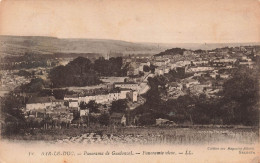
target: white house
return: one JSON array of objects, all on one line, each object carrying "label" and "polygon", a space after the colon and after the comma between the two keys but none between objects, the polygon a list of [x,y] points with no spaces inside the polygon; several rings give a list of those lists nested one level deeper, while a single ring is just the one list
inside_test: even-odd
[{"label": "white house", "polygon": [[114,84],[114,88],[121,88],[125,89],[138,90],[139,88],[138,84],[133,82],[117,82],[115,83]]},{"label": "white house", "polygon": [[89,113],[89,109],[84,109],[86,110],[80,110],[80,117],[85,116],[87,116]]},{"label": "white house", "polygon": [[159,118],[157,119],[156,120],[156,125],[161,125],[169,121],[170,120],[166,119]]},{"label": "white house", "polygon": [[186,71],[191,72],[196,72],[209,71],[214,70],[214,68],[212,67],[191,67]]},{"label": "white house", "polygon": [[167,64],[168,60],[167,61],[165,60],[155,60],[154,62],[153,60],[153,65],[160,67],[161,66],[165,66]]},{"label": "white house", "polygon": [[79,106],[78,100],[69,100],[69,107],[76,108],[80,107]]},{"label": "white house", "polygon": [[155,68],[155,74],[158,75],[164,75],[164,69],[160,67],[156,67],[158,68]]}]

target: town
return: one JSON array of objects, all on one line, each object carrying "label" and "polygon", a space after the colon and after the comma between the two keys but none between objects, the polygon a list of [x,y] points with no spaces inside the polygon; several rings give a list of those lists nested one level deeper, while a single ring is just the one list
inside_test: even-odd
[{"label": "town", "polygon": [[[169,49],[155,55],[127,55],[120,57],[111,57],[109,53],[105,57],[93,58],[87,58],[80,56],[76,58],[60,58],[48,57],[44,59],[30,56],[25,58],[35,58],[33,60],[1,62],[1,95],[3,115],[6,119],[1,121],[1,127],[8,126],[26,126],[26,128],[57,129],[62,128],[104,126],[144,126],[148,125],[167,126],[212,124],[221,125],[239,124],[248,125],[255,125],[253,114],[255,110],[249,113],[245,112],[244,116],[235,114],[239,102],[233,99],[233,103],[223,103],[223,98],[229,90],[224,90],[228,83],[241,71],[251,74],[258,71],[260,46],[241,46],[239,47],[226,47],[209,50],[190,50],[178,48]],[[246,88],[256,84],[249,82]]]}]

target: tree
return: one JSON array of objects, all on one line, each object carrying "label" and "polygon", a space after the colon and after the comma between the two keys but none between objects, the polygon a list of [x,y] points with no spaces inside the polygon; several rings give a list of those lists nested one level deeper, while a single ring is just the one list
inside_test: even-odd
[{"label": "tree", "polygon": [[151,63],[150,68],[151,73],[155,73],[155,70],[156,66],[152,64]]},{"label": "tree", "polygon": [[150,71],[150,67],[148,65],[144,65],[143,68],[144,73],[145,72],[149,72]]},{"label": "tree", "polygon": [[171,48],[173,49],[168,49],[165,51],[155,55],[156,56],[171,55],[177,55],[178,54],[183,55],[184,51],[186,51],[186,49],[176,48]]},{"label": "tree", "polygon": [[93,100],[89,101],[88,103],[84,102],[80,102],[80,105],[79,106],[81,110],[84,110],[89,109],[89,112],[92,113],[99,113],[100,111],[98,109],[98,104]]},{"label": "tree", "polygon": [[1,111],[3,111],[3,113],[6,113],[13,116],[19,120],[25,121],[24,120],[24,118],[22,110],[20,108],[24,107],[24,98],[21,96],[17,96],[10,94],[8,96],[4,98],[3,102],[3,106],[1,107]]},{"label": "tree", "polygon": [[113,57],[108,60],[106,60],[102,57],[98,58],[100,59],[95,60],[94,65],[94,70],[103,76],[124,76],[126,72],[124,67],[122,70],[123,63],[122,58],[123,57],[117,57],[115,58]]},{"label": "tree", "polygon": [[102,125],[108,126],[110,122],[110,118],[109,114],[102,114],[99,118],[99,123]]},{"label": "tree", "polygon": [[[166,90],[166,86],[165,88],[166,82],[166,78],[162,76],[158,77],[154,77],[154,78],[149,77],[148,79],[148,83],[151,88],[147,93],[146,95],[147,99],[147,101],[146,99],[148,105],[150,105],[150,107],[155,106],[153,107],[158,108],[158,105],[160,105],[162,101],[161,100],[160,94],[165,92]],[[159,88],[160,85],[160,90]]]},{"label": "tree", "polygon": [[5,124],[3,130],[3,134],[8,135],[12,134],[16,134],[20,132],[25,126],[25,120],[22,109],[20,108],[24,107],[24,98],[20,96],[17,96],[11,93],[6,96],[2,98],[1,97],[0,106],[1,104],[0,108],[1,116],[4,120]]},{"label": "tree", "polygon": [[40,92],[44,87],[44,83],[43,79],[39,78],[34,78],[36,79],[32,79],[30,83],[26,84],[21,86],[21,89],[26,92],[31,92],[29,93],[34,92]]},{"label": "tree", "polygon": [[63,90],[65,89],[55,89],[54,91],[53,89],[53,94],[56,99],[64,99],[65,94],[69,91],[67,89]]},{"label": "tree", "polygon": [[127,105],[127,101],[124,99],[119,99],[121,100],[113,101],[112,104],[111,108],[110,113],[116,112],[117,113],[124,113],[126,111]]},{"label": "tree", "polygon": [[87,108],[87,103],[82,101],[81,101],[79,106],[81,110],[86,110]]},{"label": "tree", "polygon": [[138,122],[140,126],[141,125],[152,125],[156,123],[156,119],[153,114],[147,113],[149,114],[144,114],[140,117]]},{"label": "tree", "polygon": [[92,101],[89,101],[87,105],[86,104],[87,108],[89,108],[90,113],[93,113],[91,112],[95,113],[99,113],[100,111],[98,109],[98,105],[94,100],[90,100]]},{"label": "tree", "polygon": [[258,102],[259,96],[258,91],[259,93],[258,76],[258,72],[253,69],[253,70],[246,68],[241,68],[243,69],[238,69],[238,71],[234,73],[232,78],[226,81],[223,86],[223,91],[224,95],[223,100],[226,104],[232,102],[237,104],[233,107],[234,114],[235,118],[234,116],[235,123],[239,124],[250,125],[257,125],[258,123],[258,114],[259,110],[258,109],[259,105]]},{"label": "tree", "polygon": [[94,69],[94,66],[89,59],[83,57],[79,57],[70,62],[65,66],[60,66],[53,68],[50,72],[49,76],[54,86],[55,87],[74,86],[81,86],[96,85],[100,83],[101,83],[97,74]]}]

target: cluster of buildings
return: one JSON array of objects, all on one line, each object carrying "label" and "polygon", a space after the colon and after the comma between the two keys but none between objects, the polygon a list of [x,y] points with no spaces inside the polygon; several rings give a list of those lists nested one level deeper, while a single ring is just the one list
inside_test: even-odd
[{"label": "cluster of buildings", "polygon": [[[30,78],[27,78],[23,76],[19,76],[14,73],[16,73],[19,71],[11,70],[1,70],[0,73],[0,91],[3,92],[8,92],[14,89],[14,88],[23,84],[29,83],[30,82]],[[4,94],[5,93],[1,93],[0,96],[3,96]]]},{"label": "cluster of buildings", "polygon": [[[76,116],[84,117],[90,114],[89,109],[80,109],[80,105],[82,102],[87,103],[94,100],[99,106],[99,110],[108,111],[112,102],[122,99],[127,99],[130,109],[134,109],[141,104],[145,102],[140,95],[145,93],[150,89],[147,78],[151,77],[163,75],[167,76],[172,71],[178,72],[178,74],[182,74],[183,78],[175,81],[170,81],[166,84],[167,92],[165,99],[175,99],[185,94],[190,93],[198,95],[203,93],[209,96],[217,96],[217,93],[222,90],[222,86],[225,80],[229,79],[233,70],[237,69],[238,66],[244,66],[249,68],[253,68],[254,64],[253,58],[256,57],[256,50],[250,46],[248,47],[223,48],[207,51],[192,51],[188,50],[183,52],[183,54],[169,55],[164,55],[148,57],[128,56],[123,58],[124,65],[128,65],[127,77],[122,81],[115,81],[111,82],[105,87],[86,90],[83,87],[81,92],[75,92],[72,94],[66,94],[63,100],[58,100],[52,97],[41,97],[29,99],[25,109],[26,118],[34,118],[40,120],[47,116],[60,122],[71,123]],[[128,118],[125,113],[113,113],[109,116],[112,120],[113,124],[126,124]],[[158,119],[155,123],[160,124],[167,122],[165,119]]]},{"label": "cluster of buildings", "polygon": [[[29,99],[24,110],[25,117],[28,121],[31,120],[41,122],[48,117],[53,121],[58,121],[56,122],[62,123],[71,124],[73,120],[78,116],[83,119],[90,114],[90,108],[80,108],[80,104],[83,103],[87,104],[91,101],[95,101],[98,105],[98,109],[100,110],[100,114],[94,114],[99,117],[101,113],[108,112],[112,102],[122,99],[127,99],[131,103],[136,103],[138,100],[138,83],[119,82],[115,82],[112,90],[99,89],[91,90],[84,91],[84,93],[71,94],[65,95],[63,100],[56,99],[52,96],[44,97],[33,97]],[[118,121],[118,115],[120,114],[122,119],[125,115],[122,113],[115,113],[111,115],[112,122],[117,125],[118,123],[114,123],[114,121]]]},{"label": "cluster of buildings", "polygon": [[[154,76],[166,75],[173,71],[178,72],[178,74],[184,74],[185,78],[176,82],[167,83],[168,93],[166,99],[171,98],[176,98],[187,93],[199,94],[203,93],[209,96],[215,96],[222,88],[223,81],[230,78],[232,72],[240,66],[248,67],[249,68],[253,68],[256,63],[252,60],[257,57],[257,53],[259,53],[259,46],[241,46],[228,48],[230,47],[219,48],[212,50],[207,51],[203,50],[194,51],[188,50],[184,51],[183,54],[173,54],[175,55],[168,54],[160,55],[156,55],[152,57],[125,57],[124,60],[125,63],[129,63],[130,67],[128,74],[135,75],[142,73],[144,77],[150,75],[151,73],[147,73],[144,68],[144,66],[156,67],[152,73]],[[131,80],[137,81],[138,77],[134,77],[136,78]],[[144,79],[142,81],[144,85],[146,84]]]},{"label": "cluster of buildings", "polygon": [[26,107],[24,110],[25,118],[29,121],[36,121],[40,123],[47,120],[48,119],[53,122],[55,122],[61,124],[61,123],[70,124],[72,121],[74,117],[74,112],[78,110],[77,108],[69,107],[66,104],[64,100],[60,100],[56,99],[52,96],[48,96],[50,97],[36,97],[30,98],[26,105]]}]

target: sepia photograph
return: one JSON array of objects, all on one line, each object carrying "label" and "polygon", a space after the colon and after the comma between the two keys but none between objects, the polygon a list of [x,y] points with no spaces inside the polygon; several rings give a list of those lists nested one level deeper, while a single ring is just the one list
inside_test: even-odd
[{"label": "sepia photograph", "polygon": [[123,0],[0,0],[0,163],[31,162],[56,163],[107,162],[140,162],[144,163],[161,162],[243,162],[258,163],[260,159],[259,137],[260,33],[260,0],[252,0]]}]

